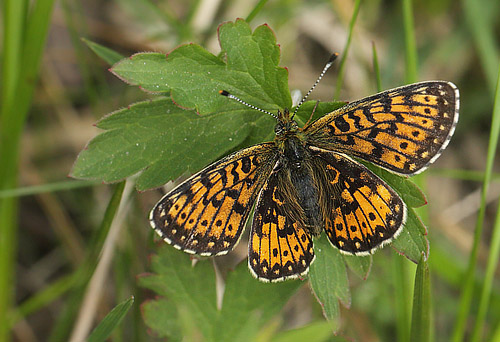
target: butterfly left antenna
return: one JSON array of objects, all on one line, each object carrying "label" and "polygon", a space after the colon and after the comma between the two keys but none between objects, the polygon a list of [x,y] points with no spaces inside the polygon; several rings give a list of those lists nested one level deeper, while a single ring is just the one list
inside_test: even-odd
[{"label": "butterfly left antenna", "polygon": [[273,117],[277,120],[278,120],[278,116],[270,112],[257,107],[246,102],[233,95],[228,92],[224,90],[220,90],[219,93],[219,94],[227,97],[231,99],[235,100],[240,103],[247,106],[248,107],[253,109],[267,114],[272,116]]},{"label": "butterfly left antenna", "polygon": [[327,63],[320,74],[316,81],[311,88],[298,104],[296,108],[291,117],[291,119],[293,119],[298,110],[308,97],[310,94],[315,88],[319,83],[327,71],[332,65],[334,61],[335,61],[339,54],[335,53],[330,56],[330,57]]}]

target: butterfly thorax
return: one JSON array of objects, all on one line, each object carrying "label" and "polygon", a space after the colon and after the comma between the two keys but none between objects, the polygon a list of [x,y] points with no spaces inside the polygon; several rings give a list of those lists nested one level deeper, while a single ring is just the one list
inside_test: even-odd
[{"label": "butterfly thorax", "polygon": [[319,235],[324,226],[321,211],[319,205],[319,195],[316,184],[313,178],[313,174],[310,161],[312,157],[310,151],[306,145],[306,140],[302,130],[298,127],[297,123],[289,118],[289,114],[286,109],[283,113],[279,112],[279,121],[275,128],[276,137],[274,141],[279,152],[279,159],[277,167],[274,172],[280,172],[280,178],[284,186],[289,188],[289,191],[295,194],[288,197],[298,200],[291,207],[299,206],[301,219],[306,229],[313,235]]},{"label": "butterfly thorax", "polygon": [[282,166],[293,170],[302,168],[303,163],[307,160],[307,153],[305,147],[305,138],[303,133],[296,122],[290,118],[289,112],[286,108],[283,112],[278,111],[278,122],[275,127],[275,143],[280,155],[280,162]]}]

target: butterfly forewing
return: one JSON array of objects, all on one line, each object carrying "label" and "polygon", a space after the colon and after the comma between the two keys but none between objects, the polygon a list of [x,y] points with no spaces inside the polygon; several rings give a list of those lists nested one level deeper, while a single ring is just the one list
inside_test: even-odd
[{"label": "butterfly forewing", "polygon": [[303,220],[292,219],[290,212],[293,206],[290,202],[297,200],[285,195],[286,189],[292,186],[282,174],[273,170],[261,193],[255,210],[249,244],[249,266],[255,277],[263,281],[280,281],[290,278],[295,278],[306,273],[314,257],[313,247],[311,237],[304,228]]},{"label": "butterfly forewing", "polygon": [[276,154],[273,143],[266,143],[247,148],[214,163],[187,180],[162,198],[152,210],[150,216],[151,224],[159,235],[167,242],[181,250],[206,256],[226,253],[234,247],[238,241],[256,197],[272,169],[276,158]]},{"label": "butterfly forewing", "polygon": [[367,168],[343,154],[311,147],[312,152],[317,158],[314,171],[319,184],[321,206],[324,210],[325,222],[325,230],[331,243],[344,252],[360,255],[367,254],[389,242],[399,234],[406,219],[406,208],[404,203],[396,192]]},{"label": "butterfly forewing", "polygon": [[441,81],[429,81],[410,85],[386,91],[349,104],[319,119],[303,130],[308,136],[311,144],[325,149],[339,151],[371,162],[396,173],[408,175],[419,173],[437,158],[448,143],[454,131],[458,118],[459,97],[458,90],[452,83]]}]

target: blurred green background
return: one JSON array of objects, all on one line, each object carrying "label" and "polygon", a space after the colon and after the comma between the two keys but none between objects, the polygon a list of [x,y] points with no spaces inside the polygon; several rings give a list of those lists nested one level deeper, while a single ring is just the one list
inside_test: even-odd
[{"label": "blurred green background", "polygon": [[[97,182],[76,182],[66,179],[74,161],[89,140],[100,132],[92,125],[104,115],[135,102],[154,97],[122,82],[107,71],[109,66],[95,55],[80,38],[85,38],[110,48],[125,56],[144,51],[168,52],[181,44],[194,41],[218,55],[217,25],[255,12],[251,27],[267,23],[275,32],[282,54],[281,65],[288,67],[290,90],[308,91],[331,52],[343,53],[356,1],[335,0],[329,1],[269,1],[259,8],[256,1],[184,0],[33,1],[4,0],[2,30],[2,115],[0,122],[0,244],[0,340],[35,341],[84,336],[118,303],[134,295],[135,303],[111,339],[122,341],[155,340],[142,321],[140,303],[152,295],[137,286],[136,276],[149,270],[149,255],[156,249],[146,215],[160,196],[159,190],[139,193],[125,186],[128,201],[115,219],[120,228],[112,242],[97,250],[92,249],[106,238],[98,235],[109,202],[115,187]],[[497,269],[492,280],[485,277],[496,218],[498,196],[500,192],[499,175],[494,173],[485,201],[481,204],[482,182],[488,163],[496,170],[492,152],[487,156],[499,62],[500,2],[481,0],[376,1],[362,1],[345,63],[339,100],[355,100],[377,92],[372,46],[376,46],[382,90],[410,82],[437,79],[451,81],[459,87],[461,96],[460,120],[455,134],[446,151],[427,172],[423,187],[429,203],[422,215],[429,231],[432,316],[432,332],[434,341],[449,341],[456,334],[457,319],[476,228],[478,213],[484,214],[481,235],[477,237],[478,268],[473,272],[471,312],[464,324],[464,340],[473,339],[474,324],[485,282],[492,284],[485,320],[481,327],[483,339],[500,341],[500,281]],[[409,309],[396,300],[394,250],[386,248],[375,254],[370,277],[365,282],[350,276],[352,300],[350,309],[343,309],[339,337],[327,336],[324,340],[382,341],[406,340],[398,327],[398,312]],[[267,328],[285,330],[323,321],[321,310],[305,284]],[[338,64],[326,76],[310,98],[328,101],[333,99],[339,70]],[[220,263],[235,264],[246,257],[246,243],[242,243]],[[80,296],[71,295],[74,285],[82,275],[81,267],[91,268]],[[403,281],[411,294],[415,267],[405,260]],[[90,257],[95,264],[101,254],[102,258],[95,272],[88,262]],[[405,5],[413,21],[412,29],[405,14]],[[83,293],[92,294],[82,302]],[[19,188],[17,192],[4,191]]]}]

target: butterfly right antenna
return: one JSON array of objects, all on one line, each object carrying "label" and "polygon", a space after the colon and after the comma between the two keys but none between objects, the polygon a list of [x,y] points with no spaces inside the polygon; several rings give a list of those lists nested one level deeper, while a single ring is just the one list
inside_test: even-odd
[{"label": "butterfly right antenna", "polygon": [[310,94],[319,83],[327,71],[332,65],[334,61],[335,61],[339,54],[335,53],[330,56],[330,57],[328,61],[319,76],[316,81],[311,88],[298,104],[291,117],[291,119],[293,119],[298,110],[308,97]]}]

